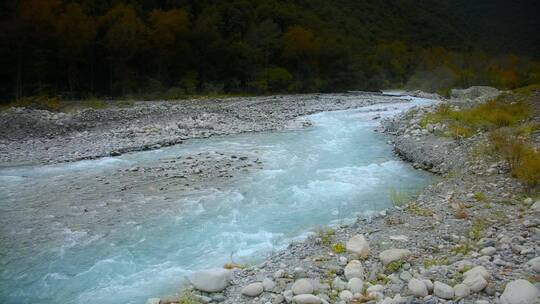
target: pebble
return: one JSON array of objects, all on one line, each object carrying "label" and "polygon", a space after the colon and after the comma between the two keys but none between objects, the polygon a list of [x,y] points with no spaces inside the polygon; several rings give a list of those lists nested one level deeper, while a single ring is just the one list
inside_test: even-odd
[{"label": "pebble", "polygon": [[344,290],[339,293],[339,298],[347,303],[351,302],[353,299],[353,294],[348,290]]},{"label": "pebble", "polygon": [[483,290],[488,284],[487,280],[479,274],[474,274],[476,275],[470,275],[464,278],[463,284],[467,285],[471,290],[473,292],[478,292]]},{"label": "pebble", "polygon": [[497,250],[495,249],[497,248],[491,247],[486,247],[481,250],[480,249],[480,254],[488,256],[491,256],[495,254]]},{"label": "pebble", "polygon": [[370,248],[369,243],[362,234],[358,234],[349,239],[346,244],[346,250],[359,256],[359,257],[366,258],[370,253]]},{"label": "pebble", "polygon": [[363,289],[364,283],[361,279],[357,278],[351,278],[347,284],[347,289],[349,290],[354,294],[358,293],[362,293]]},{"label": "pebble", "polygon": [[276,283],[272,280],[269,278],[265,278],[262,283],[265,291],[269,291],[273,290],[276,285]]},{"label": "pebble", "polygon": [[428,295],[428,289],[425,283],[419,279],[413,278],[408,282],[408,287],[411,294],[417,297],[424,297]]},{"label": "pebble", "polygon": [[464,284],[458,284],[454,286],[454,290],[455,298],[457,299],[461,299],[465,298],[470,295],[471,292],[470,287]]},{"label": "pebble", "polygon": [[292,289],[294,295],[311,294],[314,292],[314,288],[312,284],[309,280],[305,279],[299,279],[293,284]]},{"label": "pebble", "polygon": [[256,297],[263,293],[264,289],[263,283],[258,282],[256,283],[252,283],[244,287],[241,291],[242,294],[246,296],[252,297]]},{"label": "pebble", "polygon": [[454,289],[450,286],[444,283],[437,281],[435,281],[434,286],[434,295],[441,298],[449,300],[454,298]]},{"label": "pebble", "polygon": [[540,256],[535,258],[534,258],[527,262],[527,266],[528,264],[531,268],[533,270],[538,273],[540,273]]},{"label": "pebble", "polygon": [[361,262],[357,260],[351,260],[347,265],[344,270],[345,277],[349,280],[356,277],[357,278],[364,279],[365,274],[364,273],[364,269]]},{"label": "pebble", "polygon": [[333,280],[332,284],[334,288],[335,289],[342,290],[346,289],[347,285],[348,284],[340,279],[342,278],[337,277]]},{"label": "pebble", "polygon": [[383,251],[379,254],[379,258],[383,264],[384,265],[386,265],[392,262],[404,259],[408,257],[412,254],[410,250],[404,249],[391,249]]},{"label": "pebble", "polygon": [[300,295],[297,295],[292,298],[292,302],[298,304],[321,304],[322,302],[320,298],[316,296],[309,294],[304,294]]}]

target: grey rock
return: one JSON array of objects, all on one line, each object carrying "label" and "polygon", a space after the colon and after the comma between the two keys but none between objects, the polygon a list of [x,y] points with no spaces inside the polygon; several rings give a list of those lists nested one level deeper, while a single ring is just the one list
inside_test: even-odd
[{"label": "grey rock", "polygon": [[537,288],[532,284],[526,280],[518,279],[507,284],[505,289],[503,293],[500,298],[501,304],[525,304],[538,303],[539,298],[540,294]]},{"label": "grey rock", "polygon": [[314,295],[308,294],[304,294],[300,295],[297,295],[292,298],[292,302],[298,304],[321,304],[322,302],[320,298]]},{"label": "grey rock", "polygon": [[272,300],[272,304],[279,304],[284,302],[285,301],[285,297],[283,295],[279,294],[277,295],[275,295]]},{"label": "grey rock", "polygon": [[471,291],[468,285],[462,284],[458,284],[454,286],[454,290],[455,298],[458,299],[462,299],[467,297],[470,295]]},{"label": "grey rock", "polygon": [[194,272],[190,277],[189,280],[194,287],[199,290],[207,292],[218,292],[224,290],[228,286],[231,279],[231,273],[228,269],[216,268],[214,269],[210,269],[198,271]]},{"label": "grey rock", "polygon": [[409,280],[408,284],[408,288],[412,295],[416,297],[424,297],[428,295],[428,290],[426,284],[422,281],[418,279],[414,278],[413,278]]},{"label": "grey rock", "polygon": [[370,254],[370,248],[369,243],[362,234],[358,234],[349,239],[346,244],[346,250],[349,252],[356,254],[361,257],[365,258],[366,257]]},{"label": "grey rock", "polygon": [[348,290],[344,290],[339,293],[339,298],[347,303],[351,302],[353,298],[353,296],[352,292]]},{"label": "grey rock", "polygon": [[494,255],[496,252],[497,251],[496,248],[492,247],[486,247],[480,250],[480,254],[490,256]]},{"label": "grey rock", "polygon": [[270,291],[274,289],[276,285],[276,283],[272,280],[269,278],[265,278],[262,283],[265,291]]},{"label": "grey rock", "polygon": [[361,262],[357,260],[351,260],[347,265],[344,270],[345,277],[349,280],[356,277],[357,278],[364,279],[365,273],[364,275],[364,270],[363,266]]},{"label": "grey rock", "polygon": [[470,275],[464,278],[463,284],[467,285],[471,290],[473,292],[478,292],[483,290],[488,284],[487,280],[480,274],[476,273],[478,274]]},{"label": "grey rock", "polygon": [[244,287],[241,291],[242,294],[246,296],[252,297],[256,297],[263,293],[264,289],[263,283],[257,282],[256,283],[252,283]]},{"label": "grey rock", "polygon": [[540,273],[540,256],[538,257],[536,257],[527,262],[527,266],[528,264],[531,268],[533,270],[538,273]]},{"label": "grey rock", "polygon": [[309,280],[305,279],[299,279],[293,284],[292,289],[294,295],[311,294],[314,292],[314,288],[312,284]]},{"label": "grey rock", "polygon": [[405,259],[411,255],[412,254],[410,250],[404,249],[391,249],[383,251],[379,254],[379,258],[383,264],[384,265],[386,265],[392,262]]},{"label": "grey rock", "polygon": [[450,286],[444,283],[437,281],[435,281],[434,286],[434,295],[441,298],[446,299],[453,299],[454,297],[454,289]]},{"label": "grey rock", "polygon": [[347,288],[347,283],[341,280],[341,278],[337,277],[333,280],[332,284],[334,289],[343,290]]},{"label": "grey rock", "polygon": [[364,282],[361,279],[357,278],[352,278],[348,281],[347,285],[347,289],[351,291],[353,294],[360,293],[363,291]]}]

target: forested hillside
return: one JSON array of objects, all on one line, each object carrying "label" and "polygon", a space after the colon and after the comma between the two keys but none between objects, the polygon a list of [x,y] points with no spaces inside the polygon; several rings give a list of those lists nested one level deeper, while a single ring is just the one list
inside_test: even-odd
[{"label": "forested hillside", "polygon": [[[516,43],[526,35],[516,34],[511,40],[499,36],[484,26],[499,16],[493,14],[472,16],[467,7],[475,6],[476,12],[481,11],[483,6],[470,5],[466,1],[406,0],[338,0],[334,1],[314,0],[283,1],[279,0],[181,0],[155,1],[149,0],[111,1],[10,0],[3,3],[0,37],[0,99],[6,101],[34,95],[59,96],[66,98],[84,98],[90,96],[114,96],[133,95],[150,98],[178,98],[186,95],[214,93],[251,93],[333,91],[352,89],[370,90],[406,86],[443,92],[450,87],[486,84],[510,88],[540,81],[540,65],[530,59],[538,49],[537,38],[529,38],[525,44]],[[533,13],[521,7],[522,16],[515,16],[524,27],[538,23]],[[506,3],[506,7],[519,4]]]}]

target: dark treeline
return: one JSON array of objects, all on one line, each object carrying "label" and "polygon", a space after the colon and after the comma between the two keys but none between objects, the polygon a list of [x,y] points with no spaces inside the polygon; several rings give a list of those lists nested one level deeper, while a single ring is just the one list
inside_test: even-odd
[{"label": "dark treeline", "polygon": [[0,99],[9,100],[35,95],[60,96],[67,98],[83,98],[89,96],[107,96],[134,95],[172,98],[184,95],[214,93],[335,91],[349,89],[369,90],[407,86],[421,89],[443,91],[449,87],[482,84],[511,88],[540,81],[540,65],[534,61],[535,41],[528,43],[526,48],[513,48],[495,49],[475,41],[481,32],[473,33],[467,16],[453,9],[449,1],[425,0],[339,0],[335,1],[317,0],[166,0],[97,1],[24,0],[20,1],[4,1],[0,24]]}]

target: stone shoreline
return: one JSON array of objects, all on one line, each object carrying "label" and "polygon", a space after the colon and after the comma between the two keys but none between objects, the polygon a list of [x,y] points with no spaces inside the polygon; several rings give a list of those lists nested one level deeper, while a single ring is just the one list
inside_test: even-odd
[{"label": "stone shoreline", "polygon": [[[342,225],[310,237],[305,241],[291,244],[288,248],[273,255],[260,264],[243,269],[207,271],[203,280],[191,280],[195,288],[182,297],[183,301],[178,302],[178,296],[168,299],[150,299],[147,303],[292,303],[422,303],[527,304],[539,303],[540,243],[540,202],[526,196],[526,189],[509,175],[509,170],[503,162],[484,157],[475,157],[474,148],[487,141],[486,134],[478,134],[468,139],[459,141],[434,135],[445,129],[444,125],[420,127],[419,122],[426,111],[433,111],[434,107],[414,108],[402,115],[383,122],[379,131],[387,133],[397,154],[415,166],[441,175],[440,179],[428,187],[412,201],[369,218],[360,218],[354,225]],[[459,104],[463,101],[444,101]],[[217,291],[209,293],[200,290]]]},{"label": "stone shoreline", "polygon": [[358,92],[337,94],[314,94],[218,99],[200,99],[180,101],[163,101],[137,102],[133,107],[125,108],[87,109],[71,113],[56,113],[47,111],[22,108],[13,108],[0,113],[0,167],[10,166],[67,162],[111,156],[116,156],[130,152],[154,149],[179,144],[189,139],[253,132],[279,130],[304,126],[309,123],[300,117],[324,111],[343,110],[381,103],[404,102],[398,96],[394,98],[376,93]]}]

